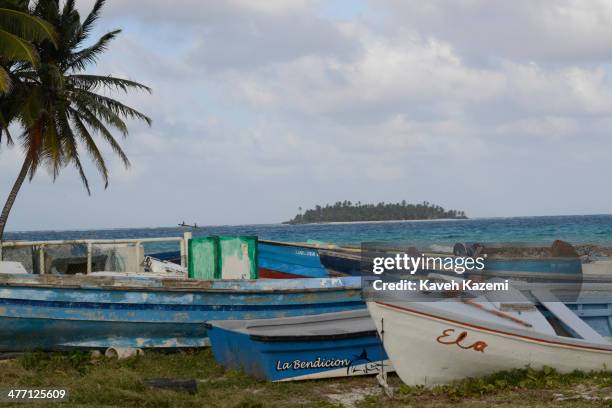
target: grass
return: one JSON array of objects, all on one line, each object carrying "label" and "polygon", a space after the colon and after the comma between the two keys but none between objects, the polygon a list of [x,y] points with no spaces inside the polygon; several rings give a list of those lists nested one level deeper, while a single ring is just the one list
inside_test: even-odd
[{"label": "grass", "polygon": [[[513,407],[612,406],[612,388],[612,373],[575,373],[561,375],[550,369],[539,371],[528,369],[499,373],[483,379],[469,379],[455,384],[428,389],[404,386],[396,376],[390,376],[390,383],[395,389],[394,399],[389,399],[380,390],[374,377],[365,377],[289,383],[271,383],[255,380],[239,372],[226,370],[215,364],[210,349],[169,353],[148,351],[144,356],[120,361],[104,359],[92,359],[88,353],[29,353],[13,360],[0,361],[0,388],[63,388],[69,391],[69,400],[60,405],[66,407],[190,407],[194,406],[255,408],[260,407],[360,407],[447,406],[462,407],[499,405]],[[145,379],[160,377],[194,379],[198,380],[198,391],[195,395],[167,390],[147,389],[144,384]],[[37,407],[58,406],[57,402],[40,402]],[[12,406],[25,407],[25,403],[17,403]]]}]

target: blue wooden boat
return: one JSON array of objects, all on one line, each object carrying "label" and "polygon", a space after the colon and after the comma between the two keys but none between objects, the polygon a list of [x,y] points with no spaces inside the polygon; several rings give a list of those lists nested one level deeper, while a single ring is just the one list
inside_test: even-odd
[{"label": "blue wooden boat", "polygon": [[485,273],[490,276],[496,276],[510,278],[527,278],[535,280],[578,279],[582,279],[582,263],[579,257],[573,258],[548,257],[546,258],[540,258],[492,259],[485,260]]},{"label": "blue wooden boat", "polygon": [[590,326],[601,335],[605,337],[612,338],[612,299],[608,299],[607,301],[603,300],[599,301],[592,301],[570,302],[564,304]]},{"label": "blue wooden boat", "polygon": [[550,247],[533,248],[525,247],[496,247],[486,248],[480,244],[472,244],[456,243],[453,249],[454,255],[464,257],[484,257],[485,268],[483,272],[486,276],[520,280],[553,282],[558,281],[580,281],[582,277],[582,262],[575,248],[569,243],[559,240],[555,240]]},{"label": "blue wooden boat", "polygon": [[294,244],[273,242],[259,242],[258,244],[258,262],[259,276],[263,278],[270,278],[279,279],[304,277],[319,278],[330,276],[329,274],[321,263],[317,248],[303,246]]},{"label": "blue wooden boat", "polygon": [[150,254],[150,256],[156,259],[163,261],[172,262],[178,264],[181,262],[180,251],[167,251],[163,252],[158,252]]},{"label": "blue wooden boat", "polygon": [[238,281],[231,280],[213,281],[140,277],[65,275],[0,274],[0,351],[43,350],[56,350],[76,348],[135,347],[151,347],[168,348],[205,346],[207,334],[203,322],[214,320],[273,318],[327,313],[365,308],[361,294],[360,280],[355,278],[339,278]]},{"label": "blue wooden boat", "polygon": [[341,250],[323,250],[319,251],[320,261],[325,268],[330,271],[349,276],[361,276],[362,274],[361,256],[360,252],[352,251],[351,252],[340,249]]},{"label": "blue wooden boat", "polygon": [[[607,338],[612,339],[612,286],[608,278],[604,281],[596,282],[586,280],[577,297],[571,291],[569,295],[562,293],[556,293],[560,302],[561,302],[570,310],[602,336]],[[567,331],[571,334],[570,328],[564,327]],[[544,314],[548,313],[543,309]]]},{"label": "blue wooden boat", "polygon": [[[577,254],[573,256],[551,256],[535,258],[521,257],[506,258],[500,257],[488,257],[485,261],[485,269],[482,273],[490,277],[515,278],[534,280],[565,280],[569,279],[580,280],[582,276],[582,263]],[[318,250],[321,263],[327,270],[350,276],[362,276],[362,266],[361,252],[341,248],[329,250]],[[464,254],[457,253],[456,249],[459,245],[465,248],[467,244],[456,244],[454,256],[474,256],[472,252],[466,250]],[[447,256],[450,254],[431,254],[441,256]],[[488,251],[481,246],[485,253]],[[444,273],[446,271],[436,271]]]},{"label": "blue wooden boat", "polygon": [[366,309],[311,316],[289,318],[237,321],[217,321],[209,322],[208,327],[212,350],[217,363],[227,368],[242,370],[254,377],[271,381],[305,380],[325,378],[363,375],[380,373],[382,366],[387,371],[392,370],[391,365],[377,336],[375,325]]},{"label": "blue wooden boat", "polygon": [[[328,277],[330,274],[322,264],[319,255],[318,249],[315,247],[296,244],[267,241],[259,241],[257,245],[257,252],[258,274],[260,278],[277,279],[310,278],[319,278]],[[159,253],[151,254],[152,257],[157,259],[176,263],[180,263],[180,251],[172,251]]]}]

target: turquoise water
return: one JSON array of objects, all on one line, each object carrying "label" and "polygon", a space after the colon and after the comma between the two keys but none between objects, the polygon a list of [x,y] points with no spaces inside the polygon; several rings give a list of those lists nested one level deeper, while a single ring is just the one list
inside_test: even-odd
[{"label": "turquoise water", "polygon": [[[589,215],[587,216],[566,216],[524,217],[457,220],[340,224],[284,225],[280,224],[203,227],[193,231],[193,236],[218,235],[255,235],[262,239],[296,242],[314,240],[340,244],[358,244],[362,242],[381,241],[402,241],[420,247],[448,246],[458,242],[502,243],[521,243],[549,245],[556,239],[561,239],[575,244],[588,243],[607,246],[612,245],[612,215]],[[6,239],[34,240],[87,239],[116,239],[181,236],[186,229],[175,227],[169,228],[113,229],[97,230],[10,232],[6,234]],[[147,251],[174,250],[176,245],[155,245],[147,247]]]}]

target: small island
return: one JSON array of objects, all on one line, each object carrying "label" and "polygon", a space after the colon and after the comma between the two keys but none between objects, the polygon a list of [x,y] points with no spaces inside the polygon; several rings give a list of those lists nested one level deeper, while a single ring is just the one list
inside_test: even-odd
[{"label": "small island", "polygon": [[464,211],[452,210],[446,210],[442,207],[428,202],[424,202],[419,204],[410,204],[405,201],[398,203],[387,203],[381,202],[377,204],[362,204],[361,202],[353,203],[350,201],[342,201],[332,205],[328,204],[324,206],[317,205],[314,209],[308,209],[302,215],[300,207],[300,214],[296,215],[292,220],[285,222],[285,224],[305,224],[312,223],[345,222],[382,221],[424,220],[443,219],[467,219]]}]

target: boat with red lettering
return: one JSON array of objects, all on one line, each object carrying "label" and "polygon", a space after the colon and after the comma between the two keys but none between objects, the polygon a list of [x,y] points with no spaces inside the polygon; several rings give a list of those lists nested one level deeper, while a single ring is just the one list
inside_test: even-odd
[{"label": "boat with red lettering", "polygon": [[529,367],[540,369],[546,366],[562,372],[608,370],[612,365],[612,343],[602,336],[550,292],[534,290],[530,293],[535,302],[515,290],[505,301],[495,301],[483,296],[473,299],[453,299],[412,302],[380,298],[368,300],[367,305],[389,357],[398,375],[405,384],[430,386],[447,383],[469,377],[481,376],[504,370]]}]

